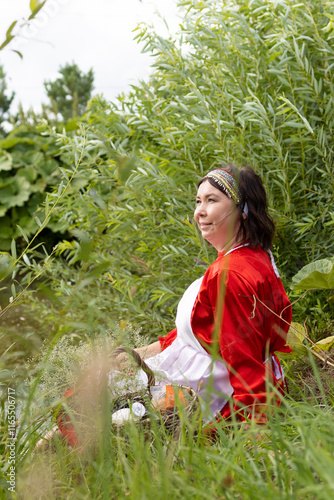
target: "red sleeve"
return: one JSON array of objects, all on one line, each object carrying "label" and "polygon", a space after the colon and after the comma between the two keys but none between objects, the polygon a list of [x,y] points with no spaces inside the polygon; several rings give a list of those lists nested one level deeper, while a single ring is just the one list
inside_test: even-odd
[{"label": "red sleeve", "polygon": [[163,337],[159,337],[159,341],[161,346],[161,349],[164,350],[171,345],[176,338],[177,336],[177,330],[175,327],[172,331],[167,334],[167,336]]}]

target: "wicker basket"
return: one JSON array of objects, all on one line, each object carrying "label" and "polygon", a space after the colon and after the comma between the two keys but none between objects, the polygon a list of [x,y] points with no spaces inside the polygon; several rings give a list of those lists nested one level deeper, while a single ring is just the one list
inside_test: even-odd
[{"label": "wicker basket", "polygon": [[[122,353],[127,353],[133,358],[138,367],[142,369],[146,374],[148,378],[147,388],[141,391],[135,392],[129,392],[115,399],[112,404],[112,412],[128,407],[136,402],[143,404],[148,412],[142,417],[136,419],[136,425],[144,426],[146,430],[150,428],[152,420],[155,419],[155,424],[162,425],[167,432],[173,434],[173,438],[177,438],[180,432],[181,424],[180,415],[177,405],[172,409],[168,409],[161,413],[154,408],[151,403],[152,399],[151,391],[151,387],[155,386],[155,377],[154,373],[135,350],[123,347],[119,347],[113,352],[112,357],[115,358]],[[188,420],[196,411],[199,415],[201,411],[197,394],[190,387],[182,386],[173,386],[176,391],[183,390],[188,394],[187,403],[183,408],[183,414]],[[112,424],[116,427],[120,427],[124,424]]]},{"label": "wicker basket", "polygon": [[[151,387],[155,386],[155,376],[153,372],[137,352],[129,348],[119,347],[111,355],[111,359],[115,359],[120,353],[127,353],[133,358],[138,367],[142,369],[147,375],[148,381],[146,389],[134,392],[128,392],[116,398],[112,401],[112,413],[124,408],[129,408],[133,403],[137,402],[143,404],[146,409],[146,414],[143,416],[134,420],[136,426],[141,426],[148,435],[153,428],[160,425],[173,439],[177,439],[180,433],[181,427],[181,419],[177,406],[161,413],[154,408],[152,404]],[[61,408],[56,417],[57,424],[60,430],[72,448],[78,449],[82,446],[75,428],[69,416],[65,410]],[[197,412],[198,416],[197,422],[201,421],[200,415],[201,409],[197,395],[191,388],[184,386],[175,386],[175,391],[182,390],[187,391],[187,403],[183,408],[182,414],[187,419]],[[122,424],[116,424],[112,423],[112,427],[117,433],[125,431],[125,422]],[[65,398],[72,398],[74,394],[73,388],[64,393]]]}]

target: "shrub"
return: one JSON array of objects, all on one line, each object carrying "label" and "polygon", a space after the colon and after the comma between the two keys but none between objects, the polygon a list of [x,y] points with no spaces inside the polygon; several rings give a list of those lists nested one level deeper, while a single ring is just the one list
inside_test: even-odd
[{"label": "shrub", "polygon": [[[139,322],[152,332],[171,327],[176,303],[186,285],[201,274],[214,255],[203,246],[192,223],[193,201],[197,182],[208,169],[226,162],[252,165],[264,178],[269,195],[272,213],[277,223],[276,252],[286,286],[293,274],[312,259],[334,254],[332,175],[334,52],[332,48],[334,1],[321,3],[289,1],[274,2],[267,0],[219,2],[212,0],[204,3],[189,1],[179,2],[186,12],[176,37],[163,38],[144,27],[139,28],[137,38],[154,57],[153,69],[150,79],[135,86],[129,94],[120,96],[118,103],[108,104],[99,97],[92,100],[81,137],[76,137],[75,142],[85,144],[87,154],[80,173],[89,177],[89,185],[79,191],[71,190],[59,214],[73,230],[80,229],[76,242],[64,242],[59,250],[84,271],[104,261],[109,267],[109,277],[105,274],[109,304],[113,314],[120,314]],[[67,281],[72,270],[63,270]]]}]

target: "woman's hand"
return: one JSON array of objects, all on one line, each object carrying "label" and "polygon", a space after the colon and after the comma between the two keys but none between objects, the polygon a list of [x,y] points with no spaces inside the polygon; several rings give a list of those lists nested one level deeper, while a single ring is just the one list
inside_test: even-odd
[{"label": "woman's hand", "polygon": [[[153,356],[158,355],[161,351],[161,346],[159,340],[147,346],[142,346],[144,347],[133,349],[138,353],[142,359],[146,359]],[[132,355],[125,352],[122,352],[116,356],[113,360],[113,368],[120,371],[124,371],[128,369],[132,360]]]}]

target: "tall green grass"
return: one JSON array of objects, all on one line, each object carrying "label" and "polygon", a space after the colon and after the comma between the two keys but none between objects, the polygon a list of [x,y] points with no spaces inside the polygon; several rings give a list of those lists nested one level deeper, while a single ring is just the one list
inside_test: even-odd
[{"label": "tall green grass", "polygon": [[224,422],[217,423],[215,439],[209,439],[202,429],[197,416],[192,419],[183,418],[180,434],[176,440],[157,422],[153,421],[150,431],[132,422],[120,431],[111,427],[107,392],[102,398],[99,408],[93,413],[94,431],[86,434],[87,442],[81,452],[74,451],[61,442],[56,442],[53,450],[38,455],[32,451],[41,432],[41,417],[48,415],[49,408],[39,409],[35,415],[25,409],[30,409],[35,389],[32,385],[20,403],[21,415],[26,415],[24,425],[18,432],[17,455],[17,478],[16,497],[6,490],[6,452],[4,446],[6,422],[2,420],[2,478],[3,498],[38,499],[114,499],[122,498],[141,499],[197,498],[242,499],[262,500],[266,498],[289,499],[329,499],[334,497],[334,443],[333,388],[321,384],[323,370],[318,368],[311,360],[305,359],[304,365],[313,376],[314,390],[297,381],[296,372],[290,382],[291,394],[285,397],[280,407],[272,410],[267,424]]}]

